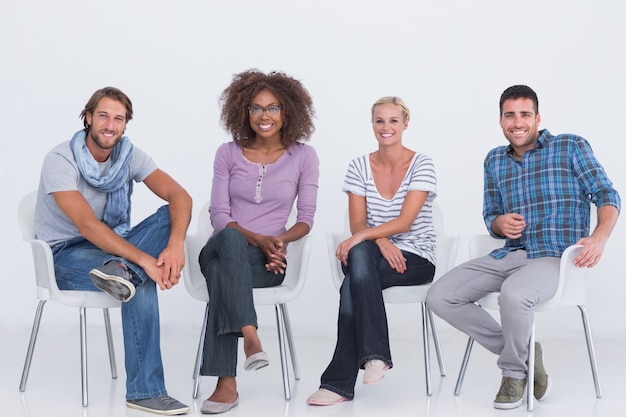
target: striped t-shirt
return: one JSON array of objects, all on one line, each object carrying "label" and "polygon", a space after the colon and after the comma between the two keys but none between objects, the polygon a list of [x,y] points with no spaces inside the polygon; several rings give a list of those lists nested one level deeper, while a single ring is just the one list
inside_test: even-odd
[{"label": "striped t-shirt", "polygon": [[342,191],[365,197],[367,210],[367,227],[376,227],[398,217],[405,199],[406,194],[410,191],[428,191],[428,196],[423,207],[414,221],[410,231],[389,236],[389,240],[400,249],[417,255],[435,264],[435,252],[436,236],[433,223],[432,203],[436,196],[436,179],[433,161],[429,156],[416,152],[401,184],[393,198],[387,199],[380,195],[373,178],[370,163],[369,154],[356,158],[349,164]]}]

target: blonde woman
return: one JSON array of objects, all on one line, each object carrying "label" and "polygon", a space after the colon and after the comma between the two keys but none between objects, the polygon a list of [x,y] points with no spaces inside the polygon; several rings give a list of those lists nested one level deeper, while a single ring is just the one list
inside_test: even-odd
[{"label": "blonde woman", "polygon": [[399,97],[383,97],[374,103],[371,110],[372,126],[379,147],[376,151],[353,160],[349,165],[342,190],[348,195],[351,237],[339,244],[335,255],[341,261],[345,276],[340,292],[340,303],[338,321],[338,339],[332,360],[322,375],[320,388],[306,400],[310,405],[331,405],[353,399],[355,385],[359,369],[364,369],[363,383],[372,384],[382,380],[385,371],[393,366],[390,353],[386,315],[382,292],[387,287],[417,285],[432,282],[435,270],[435,233],[432,221],[432,203],[436,195],[436,179],[433,163],[430,157],[405,147],[402,140],[410,118],[410,111]]}]

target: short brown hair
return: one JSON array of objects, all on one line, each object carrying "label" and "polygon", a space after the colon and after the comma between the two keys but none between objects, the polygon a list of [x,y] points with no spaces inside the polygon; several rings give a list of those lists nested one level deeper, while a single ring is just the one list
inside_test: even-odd
[{"label": "short brown hair", "polygon": [[500,115],[502,116],[503,105],[506,100],[511,99],[515,100],[521,98],[530,99],[533,103],[534,108],[536,115],[539,112],[538,107],[538,97],[533,89],[525,85],[513,85],[515,86],[508,87],[502,94],[499,101]]},{"label": "short brown hair", "polygon": [[92,114],[98,106],[100,100],[105,97],[121,102],[126,109],[126,124],[132,119],[133,113],[132,103],[129,97],[119,89],[114,87],[106,87],[96,91],[91,97],[81,112],[79,117],[83,120],[84,128],[86,132],[89,128],[86,118],[87,113]]}]

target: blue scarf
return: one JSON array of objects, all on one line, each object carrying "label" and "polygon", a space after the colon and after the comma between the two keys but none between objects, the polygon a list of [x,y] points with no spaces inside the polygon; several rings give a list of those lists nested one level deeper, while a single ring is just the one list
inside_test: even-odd
[{"label": "blue scarf", "polygon": [[130,163],[133,146],[128,137],[123,136],[119,143],[115,145],[111,154],[111,165],[107,174],[101,177],[99,166],[86,145],[86,133],[83,129],[74,134],[70,142],[70,146],[79,169],[83,177],[89,185],[107,194],[107,200],[104,213],[104,222],[118,234],[124,236],[130,229],[130,198],[132,191],[132,182],[130,178]]}]

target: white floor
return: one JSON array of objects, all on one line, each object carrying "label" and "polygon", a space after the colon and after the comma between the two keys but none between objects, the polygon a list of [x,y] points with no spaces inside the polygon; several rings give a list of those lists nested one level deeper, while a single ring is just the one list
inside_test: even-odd
[{"label": "white floor", "polygon": [[[270,367],[253,373],[239,372],[240,405],[225,415],[232,416],[379,416],[396,415],[482,417],[491,415],[510,416],[532,415],[537,416],[609,417],[626,415],[626,386],[623,337],[620,341],[601,339],[595,340],[603,398],[596,399],[582,333],[572,334],[570,340],[542,338],[546,367],[554,382],[551,397],[543,403],[536,403],[534,413],[528,413],[524,407],[509,411],[494,410],[491,405],[500,380],[494,357],[479,346],[475,346],[461,395],[455,398],[453,391],[466,339],[455,330],[440,326],[447,377],[440,377],[433,351],[432,365],[434,394],[428,398],[425,393],[424,369],[421,341],[417,329],[390,329],[394,367],[380,384],[365,386],[358,381],[355,400],[330,407],[306,406],[305,399],[318,387],[319,377],[331,355],[334,344],[332,328],[322,334],[307,333],[306,329],[294,328],[302,377],[299,381],[292,381],[292,401],[284,401],[275,329],[271,321],[266,321],[259,330],[272,362]],[[81,407],[81,400],[78,317],[72,322],[47,324],[44,316],[26,391],[20,394],[18,387],[30,331],[26,326],[15,327],[3,326],[0,344],[0,397],[2,401],[1,416],[50,417],[59,416],[151,416],[124,406],[124,376],[122,338],[118,323],[114,322],[116,348],[120,378],[111,380],[101,317],[95,310],[89,313],[89,407]],[[172,328],[164,328],[162,344],[168,390],[171,395],[191,406],[191,416],[200,416],[200,404],[212,391],[214,379],[206,377],[202,380],[200,398],[192,400],[192,370],[199,328],[188,325]]]}]

